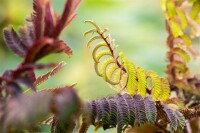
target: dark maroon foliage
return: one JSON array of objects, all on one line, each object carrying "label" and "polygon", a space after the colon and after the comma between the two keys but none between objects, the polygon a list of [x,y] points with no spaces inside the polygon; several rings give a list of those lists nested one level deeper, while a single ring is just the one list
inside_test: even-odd
[{"label": "dark maroon foliage", "polygon": [[[10,99],[4,104],[2,104],[5,111],[1,112],[0,113],[3,117],[0,117],[1,118],[0,125],[1,132],[5,132],[6,133],[10,131],[12,128],[12,132],[24,132],[24,130],[32,130],[38,131],[38,124],[45,120],[52,115],[55,115],[54,120],[59,121],[66,122],[70,121],[71,123],[75,122],[75,120],[79,115],[80,114],[79,109],[81,105],[81,103],[76,93],[73,88],[67,87],[63,87],[65,88],[60,88],[56,89],[53,91],[45,91],[39,92],[29,96],[22,94],[18,98],[14,98]],[[57,128],[56,125],[53,125],[52,128]]]},{"label": "dark maroon foliage", "polygon": [[1,94],[3,90],[6,90],[6,95],[10,95],[15,96],[22,92],[20,85],[22,84],[35,91],[35,87],[34,83],[36,79],[34,73],[34,69],[40,69],[48,67],[55,67],[58,63],[51,64],[53,63],[47,64],[38,64],[35,62],[44,57],[52,53],[58,53],[63,52],[70,56],[72,55],[72,50],[64,41],[59,39],[59,36],[62,30],[73,20],[76,15],[75,11],[81,0],[68,0],[65,4],[64,9],[61,15],[57,15],[52,9],[52,5],[51,0],[33,0],[33,12],[28,20],[27,18],[27,23],[19,28],[18,33],[10,26],[4,29],[4,37],[7,45],[9,49],[10,49],[17,55],[24,58],[23,62],[14,70],[7,70],[0,78]]},{"label": "dark maroon foliage", "polygon": [[[0,77],[0,132],[20,132],[29,131],[38,132],[40,124],[48,119],[53,117],[52,129],[52,133],[61,132],[71,132],[74,127],[76,118],[78,117],[81,106],[80,100],[73,88],[73,86],[55,87],[51,89],[45,89],[42,91],[37,91],[36,86],[44,82],[60,70],[64,63],[62,62],[56,62],[45,64],[40,64],[36,62],[47,55],[54,53],[59,53],[63,52],[70,56],[72,55],[72,50],[64,41],[59,39],[59,36],[62,31],[74,18],[76,16],[75,11],[81,0],[67,0],[65,4],[64,9],[61,15],[56,14],[52,9],[52,5],[51,0],[33,0],[33,12],[24,25],[20,26],[17,33],[12,26],[10,26],[4,29],[4,39],[9,49],[17,55],[25,59],[13,70],[6,70]],[[53,68],[53,69],[45,74],[38,77],[35,76],[35,69]],[[27,94],[23,92],[22,85],[33,90],[35,93]],[[66,124],[70,122],[70,124]]]}]

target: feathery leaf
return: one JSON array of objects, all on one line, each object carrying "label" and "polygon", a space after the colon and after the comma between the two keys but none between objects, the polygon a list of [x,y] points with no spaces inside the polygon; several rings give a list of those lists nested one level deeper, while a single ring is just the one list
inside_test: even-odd
[{"label": "feathery leaf", "polygon": [[176,131],[179,129],[183,129],[185,125],[185,117],[183,116],[187,116],[187,113],[192,113],[188,110],[181,110],[173,109],[173,110],[166,104],[162,104],[161,102],[157,102],[153,101],[151,96],[144,97],[144,99],[141,95],[137,95],[139,94],[133,96],[127,93],[123,94],[117,94],[116,96],[112,96],[101,98],[102,99],[93,100],[86,102],[85,107],[82,118],[82,123],[81,128],[78,133],[86,133],[87,130],[90,124],[95,126],[95,131],[102,126],[104,130],[111,128],[115,128],[117,125],[117,133],[119,133],[124,132],[124,131],[129,125],[133,127],[134,127],[136,123],[140,125],[145,123],[156,124],[156,122],[164,121],[165,124],[170,124],[172,127],[172,131]]},{"label": "feathery leaf", "polygon": [[6,43],[8,47],[9,48],[16,54],[19,56],[23,56],[21,57],[25,56],[26,50],[27,52],[27,47],[25,45],[19,37],[15,31],[12,27],[7,27],[9,28],[5,28],[4,31],[4,38]]},{"label": "feathery leaf", "polygon": [[[152,80],[152,86],[153,84],[152,92],[150,92],[150,95],[153,95],[153,99],[156,100],[160,99],[164,100],[168,98],[170,96],[168,95],[170,88],[169,90],[168,82],[166,79],[162,82],[160,81],[161,79],[155,72],[151,71],[147,73],[140,67],[137,67],[130,61],[125,57],[121,51],[118,55],[117,50],[117,46],[114,42],[110,35],[107,31],[109,31],[107,29],[101,30],[100,28],[95,22],[91,21],[86,21],[86,23],[88,23],[94,26],[96,28],[85,32],[85,36],[86,35],[95,33],[98,34],[91,38],[87,44],[88,47],[90,47],[90,44],[97,39],[101,41],[94,46],[92,54],[94,62],[95,70],[98,76],[103,77],[104,80],[110,84],[115,88],[119,90],[123,90],[127,91],[130,95],[139,94],[143,96],[143,97],[147,95],[149,88],[147,88],[147,79],[150,77]],[[164,85],[160,84],[163,83]],[[160,93],[163,92],[163,94]]]}]

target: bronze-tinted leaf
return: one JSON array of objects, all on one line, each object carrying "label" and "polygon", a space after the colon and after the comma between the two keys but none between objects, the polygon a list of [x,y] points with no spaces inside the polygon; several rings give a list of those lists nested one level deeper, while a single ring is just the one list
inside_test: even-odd
[{"label": "bronze-tinted leaf", "polygon": [[35,62],[36,61],[42,57],[48,54],[46,52],[45,50],[48,46],[53,44],[54,40],[53,42],[53,39],[49,38],[42,38],[40,39],[34,43],[32,47],[29,49],[28,54],[27,54],[24,62],[29,63]]},{"label": "bronze-tinted leaf", "polygon": [[43,35],[44,29],[44,7],[43,2],[45,1],[41,0],[33,0],[33,9],[34,11],[32,15],[33,22],[34,28],[36,39],[38,39]]},{"label": "bronze-tinted leaf", "polygon": [[52,46],[52,52],[57,53],[62,52],[66,53],[69,57],[72,56],[72,50],[64,41],[60,40],[59,40],[55,42],[54,46]]},{"label": "bronze-tinted leaf", "polygon": [[52,34],[53,37],[56,38],[60,35],[61,32],[64,28],[66,26],[72,21],[75,16],[75,11],[79,4],[80,4],[81,0],[67,0],[67,2],[66,2],[64,10],[60,18],[57,22]]},{"label": "bronze-tinted leaf", "polygon": [[30,48],[28,52],[29,54],[26,55],[26,58],[24,62],[29,63],[34,62],[40,59],[49,54],[54,53],[64,52],[69,56],[70,56],[72,55],[72,51],[70,47],[64,43],[65,42],[60,40],[58,41],[54,41],[53,39],[44,37],[44,38],[39,39],[34,45]]},{"label": "bronze-tinted leaf", "polygon": [[64,62],[59,62],[61,63],[58,63],[54,69],[50,71],[45,74],[38,77],[37,78],[35,82],[34,83],[36,86],[42,83],[47,80],[52,76],[56,74],[64,65]]},{"label": "bronze-tinted leaf", "polygon": [[51,34],[53,29],[55,25],[54,18],[54,12],[52,12],[51,5],[52,3],[49,1],[48,0],[45,6],[45,16],[44,21],[45,25],[44,34],[46,36],[50,36],[50,34]]}]

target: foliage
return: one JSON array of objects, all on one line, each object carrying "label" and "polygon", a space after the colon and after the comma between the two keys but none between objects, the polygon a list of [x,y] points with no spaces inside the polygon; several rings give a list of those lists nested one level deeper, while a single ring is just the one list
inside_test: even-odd
[{"label": "foliage", "polygon": [[[29,96],[22,94],[18,97],[7,100],[5,103],[1,103],[1,110],[0,114],[1,118],[1,124],[0,128],[3,133],[12,132],[18,132],[33,131],[35,132],[40,130],[40,128],[39,124],[46,120],[48,118],[52,115],[54,115],[54,120],[64,122],[62,123],[56,124],[59,122],[55,122],[57,123],[51,126],[54,128],[60,127],[59,131],[70,131],[71,132],[73,128],[74,127],[70,125],[72,128],[67,128],[67,124],[65,124],[65,123],[72,124],[77,118],[79,112],[80,104],[81,104],[79,99],[75,92],[72,88],[66,87],[61,87],[63,88],[58,88],[53,91],[44,91],[35,93]],[[65,126],[64,128],[61,126]],[[68,109],[71,108],[70,110]]]},{"label": "foliage", "polygon": [[[123,52],[117,53],[117,47],[114,42],[110,35],[105,33],[108,32],[108,29],[101,30],[99,26],[92,21],[85,21],[91,24],[96,28],[85,32],[84,36],[91,34],[97,33],[97,36],[92,37],[88,42],[87,45],[89,48],[91,43],[97,40],[103,40],[102,42],[98,42],[94,47],[92,54],[93,57],[95,70],[98,76],[103,77],[104,80],[110,84],[115,88],[119,89],[129,94],[119,95],[119,94],[114,97],[108,97],[93,101],[89,101],[86,106],[89,111],[83,115],[83,123],[81,128],[79,132],[86,132],[91,123],[95,126],[95,130],[102,126],[105,129],[112,128],[117,126],[117,132],[119,133],[123,131],[130,125],[134,128],[134,122],[136,119],[138,125],[146,123],[146,122],[154,124],[163,124],[163,122],[171,124],[171,131],[173,132],[179,129],[183,129],[185,126],[185,118],[190,116],[186,113],[182,114],[183,110],[178,110],[182,107],[179,104],[183,102],[178,99],[169,98],[170,94],[170,90],[169,86],[168,79],[164,78],[160,78],[154,71],[149,71],[145,72],[141,67],[135,67],[135,65],[126,58],[124,57]],[[199,113],[199,109],[197,109],[198,114],[194,111],[191,111],[192,114],[195,114],[194,117],[197,117]],[[148,81],[149,77],[151,79],[149,84]],[[174,105],[171,107],[169,106]]]},{"label": "foliage", "polygon": [[162,8],[165,14],[166,20],[166,25],[168,34],[167,43],[169,50],[167,54],[167,61],[168,59],[169,63],[167,66],[166,73],[168,76],[169,81],[175,86],[176,86],[180,89],[182,89],[192,92],[190,93],[195,93],[195,95],[199,95],[200,94],[199,90],[200,90],[199,86],[200,81],[199,80],[195,75],[196,74],[192,74],[187,64],[191,59],[190,55],[195,58],[199,57],[200,55],[199,51],[195,48],[195,38],[199,38],[199,15],[198,17],[200,4],[198,0],[190,1],[185,0],[183,1],[177,2],[170,0],[163,0],[162,3]]},{"label": "foliage", "polygon": [[138,126],[147,122],[153,124],[157,122],[165,120],[165,123],[170,123],[171,127],[171,130],[174,131],[178,129],[183,129],[185,125],[185,119],[180,111],[171,108],[166,104],[162,105],[161,106],[159,102],[157,103],[153,101],[151,96],[148,96],[144,98],[142,98],[142,96],[137,94],[133,96],[130,95],[126,93],[122,95],[119,94],[113,97],[107,97],[100,99],[87,102],[86,109],[89,113],[84,114],[82,127],[79,132],[81,133],[86,132],[86,130],[91,123],[95,126],[95,130],[99,128],[99,127],[103,127],[105,129],[112,128],[117,126],[117,132],[120,133],[125,130],[128,126],[129,125],[132,127],[138,125]]},{"label": "foliage", "polygon": [[[114,88],[118,93],[114,96],[109,96],[89,101],[82,103],[73,87],[76,85],[68,85],[37,90],[37,86],[44,82],[54,75],[64,66],[65,62],[53,62],[46,64],[37,63],[40,59],[50,54],[63,52],[69,56],[72,56],[72,49],[62,40],[58,38],[62,31],[76,16],[75,11],[81,0],[67,0],[64,6],[63,13],[59,15],[53,11],[51,0],[33,0],[33,12],[30,17],[26,19],[26,23],[19,28],[17,33],[11,25],[3,30],[4,38],[8,48],[18,56],[23,58],[22,62],[13,70],[6,70],[0,78],[0,129],[3,133],[22,132],[37,132],[41,130],[42,125],[51,125],[51,133],[70,133],[79,128],[79,133],[85,133],[90,125],[95,125],[95,131],[102,127],[104,130],[117,127],[117,133],[128,132],[127,130],[145,126],[148,125],[157,127],[164,132],[191,132],[193,129],[191,124],[192,120],[198,121],[200,114],[200,107],[199,103],[200,95],[199,89],[200,81],[196,75],[191,73],[190,69],[187,63],[191,60],[191,57],[198,58],[200,54],[195,48],[195,37],[199,37],[199,20],[200,4],[198,0],[183,0],[179,1],[173,0],[162,0],[162,6],[166,19],[166,28],[168,33],[167,44],[169,48],[167,55],[168,64],[166,70],[167,77],[159,77],[156,72],[152,70],[146,71],[141,67],[136,65],[124,56],[123,52],[117,52],[117,46],[111,37],[107,29],[101,30],[99,26],[93,21],[85,21],[95,27],[83,35],[94,34],[96,35],[89,40],[87,46],[90,47],[92,43],[97,42],[94,46],[92,54],[94,62],[94,67],[97,75],[101,77]],[[52,70],[38,77],[34,74],[36,69],[53,68]],[[82,115],[82,122],[80,128],[78,120]],[[173,97],[172,92],[176,93],[177,97]]]},{"label": "foliage", "polygon": [[[180,99],[182,99],[185,105],[190,107],[195,106],[195,108],[199,108],[199,79],[189,71],[189,67],[187,65],[191,58],[188,52],[190,52],[193,57],[199,57],[199,53],[192,44],[195,36],[199,36],[198,23],[199,5],[199,1],[181,1],[163,0],[161,5],[166,17],[166,25],[169,35],[167,40],[167,44],[170,50],[167,54],[167,58],[170,64],[168,65],[166,70],[167,78],[159,78],[154,71],[149,71],[145,72],[141,67],[135,67],[135,65],[126,58],[122,52],[117,53],[117,46],[108,32],[108,29],[101,30],[93,21],[85,21],[91,24],[96,28],[85,32],[84,36],[91,34],[97,33],[97,36],[92,37],[88,42],[87,46],[90,47],[90,43],[97,40],[104,40],[95,45],[92,54],[96,73],[115,88],[118,90],[127,92],[134,96],[138,95],[147,98],[146,95],[151,95],[154,101],[163,101],[157,110],[161,111],[154,111],[154,117],[156,118],[157,114],[163,118],[171,124],[172,131],[178,130],[178,126],[184,127],[185,123],[184,119],[188,117],[189,112],[184,115],[182,113],[185,111],[178,111],[175,113],[171,111],[167,104],[170,100],[169,106],[177,103],[179,110],[181,106],[177,100],[169,98],[170,88],[174,91],[175,90]],[[103,126],[103,128],[112,127],[117,125],[118,132],[122,132],[130,123],[131,119],[130,108],[128,112],[122,101],[120,101],[118,97],[113,99],[119,100],[122,105],[114,107],[113,108],[111,103],[106,109],[102,101],[95,101],[97,108],[94,103],[88,108],[92,110],[89,115],[93,114],[93,121],[86,119],[89,116],[83,118],[83,124],[84,130],[91,124],[95,125],[96,128]],[[112,119],[108,120],[103,119],[111,117],[110,110],[115,110],[115,116],[118,121],[112,124]],[[143,112],[139,112],[144,116],[148,114],[143,107]],[[193,110],[195,117],[199,117],[199,109],[197,109],[198,114]],[[137,119],[141,125],[145,119],[141,123],[139,117]],[[116,114],[126,114],[124,117]],[[193,97],[194,101],[188,101]],[[183,118],[180,121],[175,118]],[[104,112],[108,116],[103,116]],[[126,103],[127,107],[129,105],[127,101]],[[180,95],[182,90],[183,96]],[[101,107],[97,106],[102,103]],[[121,112],[121,108],[125,109]],[[161,114],[165,111],[165,115]],[[160,120],[158,116],[156,120]],[[97,114],[94,113],[96,109]],[[188,31],[190,28],[190,34]],[[189,94],[185,91],[189,91]],[[189,110],[186,108],[183,110]],[[127,121],[122,121],[124,119]],[[149,79],[151,79],[149,83]]]},{"label": "foliage", "polygon": [[[10,49],[17,55],[23,58],[23,60],[15,70],[6,70],[0,78],[0,118],[1,120],[0,125],[0,130],[5,133],[10,132],[25,132],[26,130],[31,131],[39,131],[42,122],[49,118],[51,116],[53,116],[52,132],[71,132],[73,129],[73,124],[79,115],[81,104],[80,100],[73,88],[68,86],[58,87],[46,89],[42,91],[37,91],[36,86],[43,82],[60,70],[64,63],[63,62],[57,63],[56,62],[45,64],[40,64],[36,62],[48,54],[64,52],[70,57],[72,54],[72,50],[64,41],[59,39],[59,36],[61,32],[73,19],[76,15],[74,12],[80,1],[68,0],[65,5],[64,10],[61,15],[56,14],[52,9],[50,0],[45,1],[41,0],[33,0],[33,12],[30,17],[26,19],[27,23],[19,27],[18,33],[10,26],[4,29],[4,35],[5,41],[9,49]],[[35,76],[35,69],[42,69],[50,67],[54,67],[54,69],[38,77]],[[28,94],[23,90],[27,88],[33,90],[34,93]]]},{"label": "foliage", "polygon": [[[88,31],[84,34],[85,36],[90,33],[97,33],[98,35],[91,38],[88,43],[88,47],[90,47],[90,43],[98,39],[104,40],[103,41],[97,44],[94,48],[92,53],[95,64],[95,72],[96,70],[97,75],[103,77],[105,81],[115,86],[118,85],[121,90],[122,87],[122,89],[127,91],[132,95],[139,94],[144,97],[147,93],[150,93],[155,101],[159,99],[163,101],[167,99],[169,95],[170,90],[168,82],[165,78],[161,78],[153,71],[149,71],[145,72],[142,67],[137,67],[123,55],[121,51],[118,55],[117,51],[117,47],[111,37],[110,34],[106,34],[107,30],[108,29],[101,30],[94,22],[90,21],[86,21],[87,23],[91,23],[96,28]],[[151,79],[151,85],[148,84],[148,79]]]}]

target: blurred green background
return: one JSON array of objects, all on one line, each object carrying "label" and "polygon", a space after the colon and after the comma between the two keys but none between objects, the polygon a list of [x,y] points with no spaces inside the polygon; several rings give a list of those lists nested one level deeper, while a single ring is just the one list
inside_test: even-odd
[{"label": "blurred green background", "polygon": [[[167,35],[165,30],[164,17],[160,7],[160,0],[83,0],[77,11],[78,15],[76,19],[65,29],[61,36],[61,38],[67,42],[73,49],[73,55],[70,59],[64,54],[57,54],[51,55],[41,60],[41,62],[58,61],[65,61],[67,64],[58,74],[42,85],[38,88],[44,88],[65,84],[69,85],[77,83],[76,87],[80,97],[86,100],[114,94],[117,93],[112,90],[108,84],[104,82],[102,78],[98,77],[95,73],[93,66],[93,61],[91,55],[91,49],[86,48],[86,43],[89,38],[84,38],[83,33],[92,27],[83,23],[86,20],[94,20],[101,28],[109,28],[112,36],[116,41],[119,46],[119,51],[123,51],[128,58],[134,62],[137,66],[141,66],[146,70],[153,69],[161,76],[165,76],[164,71],[166,65],[165,58],[165,54],[167,50],[165,43],[165,40]],[[4,70],[15,68],[21,59],[12,54],[6,47],[3,41],[2,32],[2,28],[10,24],[14,25],[15,29],[20,25],[24,23],[24,18],[28,16],[32,10],[32,0],[0,0],[0,28],[1,32],[0,37],[0,73],[2,74]],[[58,12],[62,11],[65,0],[53,0],[54,9]],[[97,133],[105,133],[116,132],[115,129],[104,131],[101,128]],[[45,72],[40,70],[36,72],[38,75]],[[88,133],[93,133],[93,128],[91,127]]]}]

